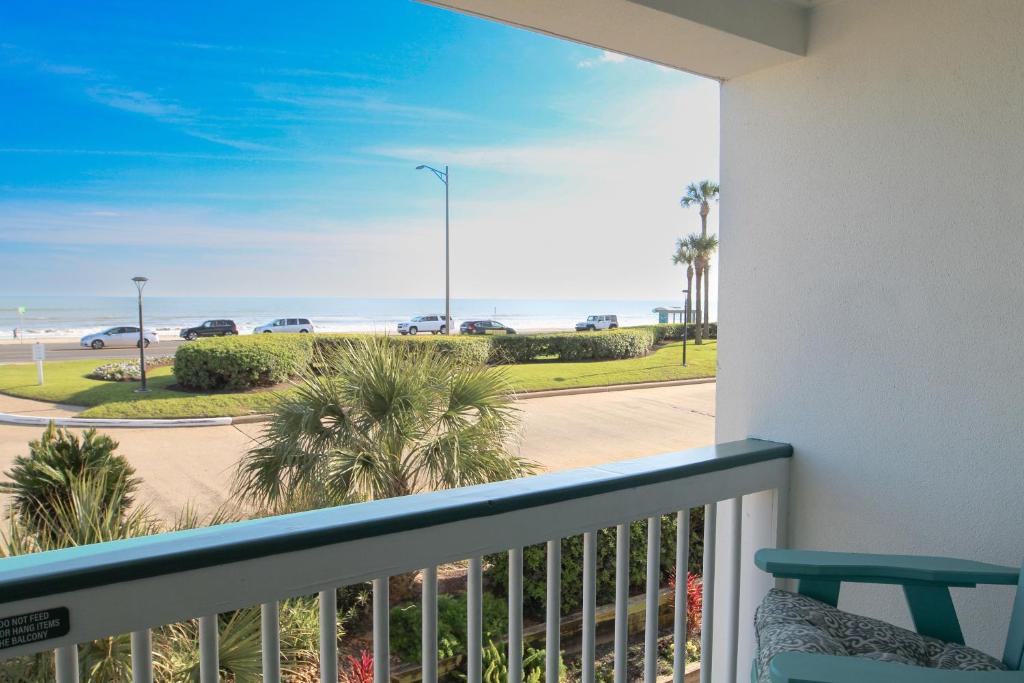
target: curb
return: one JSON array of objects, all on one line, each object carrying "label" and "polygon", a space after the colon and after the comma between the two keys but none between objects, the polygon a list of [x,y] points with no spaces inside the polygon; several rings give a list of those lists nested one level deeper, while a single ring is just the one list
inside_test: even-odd
[{"label": "curb", "polygon": [[625,384],[609,385],[597,387],[588,387],[546,390],[520,393],[515,396],[516,400],[562,396],[635,390],[642,389],[715,383],[716,377],[700,378],[680,380],[673,380],[654,382],[645,382]]},{"label": "curb", "polygon": [[[260,414],[230,417],[222,417],[162,419],[87,418],[65,417],[51,417],[0,413],[0,424],[6,424],[26,426],[46,426],[52,422],[62,427],[151,428],[169,428],[223,426],[264,422],[271,417],[266,414]],[[539,398],[624,391],[642,389],[715,383],[716,377],[705,378],[611,385],[596,387],[545,390],[519,393],[513,397],[517,401]]]},{"label": "curb", "polygon": [[22,415],[6,413],[0,413],[0,424],[8,424],[26,426],[46,426],[52,422],[58,426],[65,427],[108,427],[165,428],[198,427],[231,425],[237,418],[225,417],[171,419],[121,419],[54,417]]}]

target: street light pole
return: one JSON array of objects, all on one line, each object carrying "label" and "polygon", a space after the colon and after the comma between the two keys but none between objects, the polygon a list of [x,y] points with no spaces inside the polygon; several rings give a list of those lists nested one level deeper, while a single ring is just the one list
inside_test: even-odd
[{"label": "street light pole", "polygon": [[149,278],[137,276],[131,279],[137,288],[138,294],[139,336],[140,369],[141,377],[141,387],[136,391],[143,392],[148,392],[145,361],[145,343],[143,313],[143,290]]},{"label": "street light pole", "polygon": [[444,184],[445,188],[445,330],[444,334],[449,335],[451,331],[450,296],[450,250],[449,245],[450,241],[449,237],[450,233],[449,228],[449,168],[446,164],[443,171],[437,169],[426,165],[418,165],[415,170],[429,170]]}]

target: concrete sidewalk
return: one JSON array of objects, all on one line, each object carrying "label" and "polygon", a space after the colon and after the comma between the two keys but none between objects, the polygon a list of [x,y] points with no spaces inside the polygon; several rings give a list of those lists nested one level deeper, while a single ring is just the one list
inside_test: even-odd
[{"label": "concrete sidewalk", "polygon": [[[714,400],[716,384],[712,383],[540,398],[517,403],[523,415],[523,428],[518,447],[520,455],[539,462],[545,470],[561,470],[707,445],[714,442]],[[144,482],[137,499],[150,505],[156,513],[170,520],[189,501],[201,512],[211,512],[226,500],[237,461],[261,434],[262,423],[197,428],[117,428],[106,432],[120,444],[119,452],[127,456]],[[40,435],[42,428],[0,424],[0,470],[8,470],[15,456],[27,453],[27,443]],[[47,414],[73,414],[73,410],[0,395],[0,412]]]},{"label": "concrete sidewalk", "polygon": [[0,413],[8,413],[20,415],[51,417],[74,417],[84,410],[83,407],[58,404],[16,397],[0,393]]}]

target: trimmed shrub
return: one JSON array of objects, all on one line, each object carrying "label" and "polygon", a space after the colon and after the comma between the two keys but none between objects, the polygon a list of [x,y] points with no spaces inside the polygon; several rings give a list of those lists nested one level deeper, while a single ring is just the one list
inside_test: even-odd
[{"label": "trimmed shrub", "polygon": [[536,335],[524,335],[517,334],[485,338],[490,340],[490,354],[488,362],[492,364],[510,364],[528,362],[542,357],[555,355],[552,349],[552,339],[555,335],[546,334]]},{"label": "trimmed shrub", "polygon": [[[388,342],[400,345],[426,345],[436,350],[441,354],[451,356],[460,364],[468,367],[487,364],[490,353],[490,339],[482,337],[432,335],[428,336],[387,336]],[[314,341],[316,352],[326,355],[347,347],[353,340],[372,338],[374,335],[348,334],[329,334],[325,335],[315,335]]]},{"label": "trimmed shrub", "polygon": [[490,362],[495,364],[528,362],[543,357],[553,357],[560,361],[605,360],[632,358],[643,356],[651,350],[655,342],[655,335],[650,327],[624,328],[595,332],[577,332],[536,335],[511,335],[491,338]]},{"label": "trimmed shrub", "polygon": [[[524,614],[536,618],[545,617],[546,589],[546,546],[541,544],[524,548],[523,567]],[[563,615],[580,610],[582,606],[583,537],[579,535],[562,539],[561,608]],[[606,528],[598,532],[597,565],[597,605],[614,602],[615,584],[616,528]],[[642,591],[646,580],[647,521],[641,520],[632,523],[630,530],[630,593]],[[673,574],[675,561],[676,515],[662,517],[661,574],[663,583]],[[690,510],[690,538],[689,571],[700,574],[701,570],[704,508]],[[499,594],[508,594],[508,553],[498,553],[487,557],[489,567],[486,573],[491,586]]]},{"label": "trimmed shrub", "polygon": [[[467,599],[465,594],[456,595],[440,594],[438,598],[438,617],[437,621],[438,643],[438,659],[445,659],[465,653],[467,637]],[[391,650],[406,662],[421,663],[422,609],[420,602],[392,608],[390,614],[391,633],[390,638]],[[500,639],[507,634],[508,616],[507,601],[485,591],[483,595],[483,640]]]},{"label": "trimmed shrub", "polygon": [[[663,323],[646,326],[641,326],[626,328],[624,329],[648,329],[652,331],[656,343],[660,343],[666,341],[677,341],[682,340],[684,325],[680,323]],[[712,321],[709,325],[709,339],[717,339],[717,330],[718,324]],[[688,329],[688,339],[694,340],[695,324],[692,323],[686,326]]]},{"label": "trimmed shrub", "polygon": [[275,334],[225,337],[204,339],[179,346],[175,354],[174,373],[179,383],[185,388],[205,391],[222,389],[237,390],[260,386],[269,386],[284,381],[309,365],[313,351],[312,334],[279,335]]}]

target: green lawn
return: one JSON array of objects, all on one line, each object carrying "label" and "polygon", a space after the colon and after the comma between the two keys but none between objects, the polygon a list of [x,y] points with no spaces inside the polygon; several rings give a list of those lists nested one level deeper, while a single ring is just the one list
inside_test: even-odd
[{"label": "green lawn", "polygon": [[601,386],[620,384],[712,377],[716,375],[716,342],[712,341],[699,346],[687,345],[687,367],[681,367],[682,342],[675,342],[664,345],[648,356],[632,359],[609,361],[559,362],[536,362],[511,366],[507,368],[518,391],[530,391]]},{"label": "green lawn", "polygon": [[[94,360],[49,362],[45,364],[45,385],[37,386],[35,364],[0,365],[0,392],[22,397],[88,407],[82,416],[93,417],[165,418],[212,416],[238,416],[266,412],[273,403],[275,391],[260,391],[204,394],[167,389],[174,381],[170,367],[155,368],[148,373],[149,393],[142,395],[135,393],[136,382],[109,382],[89,379],[85,376],[103,362]],[[518,392],[708,377],[714,376],[716,367],[716,342],[712,341],[699,347],[690,345],[688,349],[688,367],[681,367],[681,343],[677,342],[664,345],[648,356],[628,360],[577,362],[534,362],[505,368]]]}]

